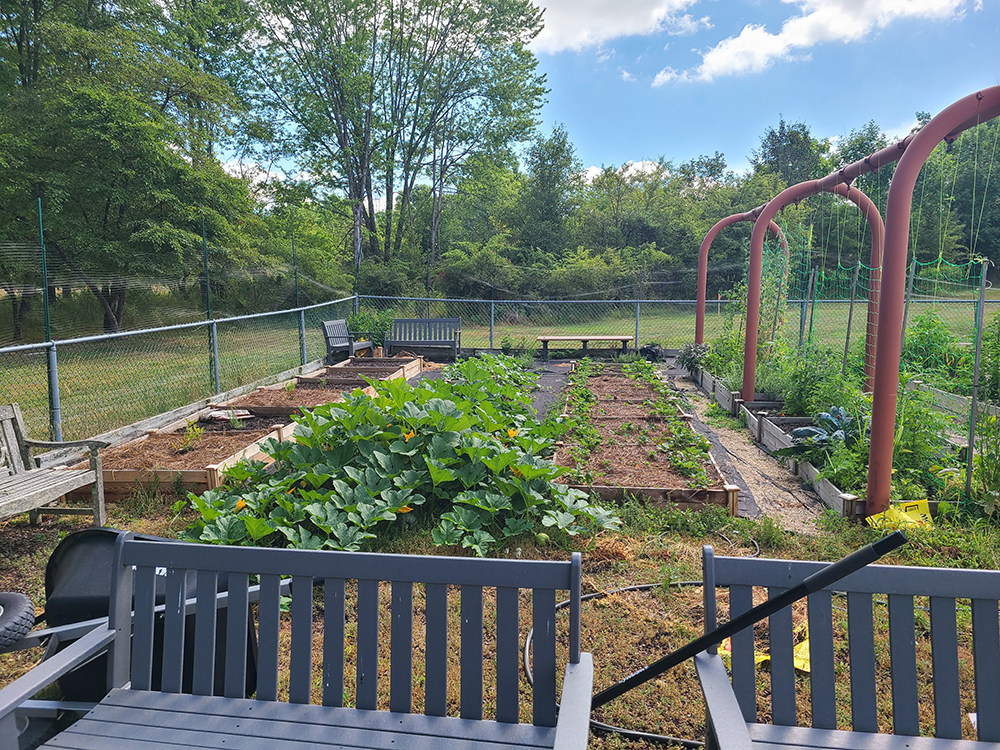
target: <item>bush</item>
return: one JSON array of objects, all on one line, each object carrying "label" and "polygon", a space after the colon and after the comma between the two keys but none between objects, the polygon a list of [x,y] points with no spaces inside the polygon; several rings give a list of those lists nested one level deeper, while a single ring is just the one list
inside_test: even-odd
[{"label": "bush", "polygon": [[385,338],[390,329],[395,316],[392,310],[359,310],[359,312],[351,315],[347,319],[348,328],[356,336],[369,336],[375,347],[384,346]]}]

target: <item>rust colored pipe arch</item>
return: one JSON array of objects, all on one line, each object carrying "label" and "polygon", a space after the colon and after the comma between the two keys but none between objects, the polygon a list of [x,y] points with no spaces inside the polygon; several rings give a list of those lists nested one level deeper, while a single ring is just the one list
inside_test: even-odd
[{"label": "rust colored pipe arch", "polygon": [[[819,180],[807,181],[787,188],[766,204],[756,220],[752,234],[749,267],[748,289],[742,394],[743,400],[752,400],[754,392],[759,308],[761,287],[763,247],[766,222],[770,222],[777,212],[790,204],[821,192],[828,192],[840,195],[852,201],[862,210],[869,225],[872,241],[870,285],[866,349],[865,374],[867,384],[872,372],[871,353],[873,349],[871,338],[876,335],[879,298],[884,227],[881,216],[872,201],[858,189],[837,181],[829,181]],[[849,167],[837,174],[844,175]],[[878,155],[872,155],[869,160],[873,159]]]},{"label": "rust colored pipe arch", "polygon": [[933,118],[916,134],[896,168],[888,194],[885,251],[882,293],[879,308],[879,333],[876,350],[867,494],[867,513],[871,515],[883,512],[889,505],[902,332],[902,319],[912,196],[916,180],[925,161],[941,140],[952,141],[963,131],[1000,115],[1000,86],[982,90],[955,102]]},{"label": "rust colored pipe arch", "polygon": [[[723,219],[713,226],[706,235],[701,244],[699,254],[698,280],[695,341],[696,344],[704,343],[704,330],[706,303],[708,253],[712,243],[721,230],[733,224],[745,221],[755,221],[763,206],[748,212],[732,215]],[[768,223],[768,229],[778,240],[780,245],[788,258],[788,244],[784,234],[777,224],[772,221]]]}]

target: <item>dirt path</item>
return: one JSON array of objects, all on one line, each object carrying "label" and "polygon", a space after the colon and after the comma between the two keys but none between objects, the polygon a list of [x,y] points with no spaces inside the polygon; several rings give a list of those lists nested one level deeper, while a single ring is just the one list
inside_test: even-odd
[{"label": "dirt path", "polygon": [[815,520],[822,514],[826,507],[815,493],[805,488],[799,478],[789,472],[784,465],[755,445],[745,430],[737,431],[718,424],[706,424],[706,413],[710,402],[706,394],[693,382],[687,378],[686,370],[675,368],[669,362],[661,370],[661,376],[685,397],[697,419],[691,425],[712,442],[712,452],[726,480],[740,487],[740,515],[750,517],[764,514],[779,521],[786,530],[807,534],[816,534]]}]

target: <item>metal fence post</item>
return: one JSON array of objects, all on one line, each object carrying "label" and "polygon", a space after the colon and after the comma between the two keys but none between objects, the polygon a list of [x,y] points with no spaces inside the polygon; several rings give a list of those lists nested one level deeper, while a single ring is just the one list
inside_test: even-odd
[{"label": "metal fence post", "polygon": [[635,329],[634,344],[634,349],[637,351],[639,347],[639,337],[640,315],[640,311],[641,303],[638,299],[636,302]]},{"label": "metal fence post", "polygon": [[856,298],[856,292],[861,264],[859,259],[856,265],[852,283],[848,322],[845,340],[845,346],[842,365],[842,375],[846,375],[846,366],[848,358],[854,307]]},{"label": "metal fence post", "polygon": [[976,337],[974,361],[974,369],[972,387],[968,438],[965,492],[967,499],[971,493],[971,488],[975,442],[975,433],[978,419],[978,391],[981,361],[981,349],[984,312],[984,303],[988,261],[984,259],[981,266],[981,275],[979,295],[976,316]]},{"label": "metal fence post", "polygon": [[53,342],[47,349],[50,407],[50,431],[52,441],[62,442],[61,410],[56,346]]},{"label": "metal fence post", "polygon": [[359,311],[359,295],[355,294],[354,296],[353,305],[354,314],[357,315]]},{"label": "metal fence post", "polygon": [[806,312],[810,297],[812,296],[813,285],[815,278],[815,270],[814,268],[809,277],[806,295],[802,297],[800,308],[800,321],[799,344],[799,348],[803,347],[804,340],[806,316]]},{"label": "metal fence post", "polygon": [[495,302],[491,299],[490,306],[490,322],[489,343],[489,347],[491,350],[494,348],[495,308]]},{"label": "metal fence post", "polygon": [[299,310],[299,333],[300,353],[301,365],[305,365],[307,361],[307,357],[305,331],[305,310]]},{"label": "metal fence post", "polygon": [[215,394],[221,393],[218,354],[218,347],[217,324],[213,321],[210,326],[210,362],[213,386]]}]

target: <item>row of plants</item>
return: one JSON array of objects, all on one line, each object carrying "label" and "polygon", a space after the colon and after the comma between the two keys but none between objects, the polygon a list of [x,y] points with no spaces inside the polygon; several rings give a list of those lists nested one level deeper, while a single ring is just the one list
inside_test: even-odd
[{"label": "row of plants", "polygon": [[357,391],[344,402],[320,406],[295,418],[295,442],[268,441],[262,448],[275,461],[270,467],[260,462],[245,462],[228,471],[226,485],[187,500],[200,516],[185,533],[185,538],[209,543],[347,550],[361,550],[369,540],[415,531],[429,533],[435,545],[467,548],[482,556],[519,536],[533,533],[542,544],[551,532],[558,541],[586,530],[614,529],[620,524],[613,512],[591,502],[586,494],[554,481],[566,471],[550,460],[555,444],[566,428],[558,419],[539,421],[531,405],[530,393],[537,376],[524,370],[510,356],[488,355],[447,367],[442,378],[411,386],[402,379],[372,382],[378,392],[373,398]]},{"label": "row of plants", "polygon": [[[967,428],[935,409],[930,395],[908,386],[913,379],[936,382],[928,373],[935,373],[955,392],[954,381],[970,354],[957,343],[934,312],[919,317],[908,331],[902,361],[894,440],[892,501],[938,500],[970,509],[975,514],[991,516],[1000,505],[1000,434],[995,417],[982,413],[977,424],[977,450],[974,458],[971,495],[965,495],[965,465],[948,434],[963,434]],[[860,346],[843,369],[843,353],[816,345],[798,349],[780,340],[763,342],[758,347],[757,391],[780,394],[784,397],[783,415],[811,417],[814,425],[793,430],[794,446],[779,453],[812,463],[820,470],[819,476],[851,494],[865,495],[870,441],[871,396],[862,392],[862,357]],[[681,353],[678,362],[689,369],[703,368],[732,385],[742,381],[743,324],[736,318],[728,331],[707,345],[688,345]],[[995,320],[990,327],[997,327],[997,355],[1000,355],[1000,324]]]},{"label": "row of plants", "polygon": [[[649,386],[655,395],[643,404],[649,418],[656,420],[655,429],[626,421],[615,430],[615,436],[604,438],[592,423],[590,418],[595,409],[600,409],[597,398],[588,386],[588,381],[601,374],[604,364],[590,359],[582,360],[570,376],[567,397],[568,428],[571,442],[567,452],[575,461],[585,465],[590,455],[605,442],[627,439],[642,444],[651,441],[649,448],[652,456],[665,458],[672,470],[686,478],[691,488],[704,488],[713,483],[706,468],[711,465],[709,442],[704,437],[697,435],[681,417],[677,398],[657,375],[653,364],[641,358],[631,358],[620,363],[621,373],[627,378]],[[584,484],[593,484],[593,478],[576,468],[573,479]]]}]

